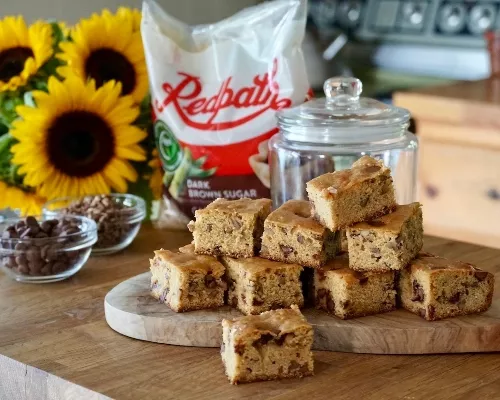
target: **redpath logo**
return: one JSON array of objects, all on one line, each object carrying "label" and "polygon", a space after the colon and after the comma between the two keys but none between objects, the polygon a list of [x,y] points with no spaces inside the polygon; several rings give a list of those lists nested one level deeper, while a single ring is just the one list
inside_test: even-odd
[{"label": "redpath logo", "polygon": [[[288,98],[279,98],[279,85],[275,80],[278,70],[278,62],[276,58],[273,63],[273,69],[270,76],[266,73],[262,75],[256,75],[252,81],[253,85],[236,90],[231,87],[232,76],[225,79],[215,96],[207,97],[202,97],[203,87],[200,78],[181,72],[177,73],[184,79],[175,87],[165,82],[162,87],[167,97],[162,101],[155,100],[155,108],[160,114],[167,106],[172,105],[186,125],[201,130],[223,130],[233,128],[244,124],[254,119],[269,110],[277,110],[290,107],[293,102]],[[240,118],[221,122],[214,122],[220,111],[229,108],[248,108],[251,107],[259,107],[258,110]],[[198,115],[206,115],[206,122],[195,121],[191,118]]]}]

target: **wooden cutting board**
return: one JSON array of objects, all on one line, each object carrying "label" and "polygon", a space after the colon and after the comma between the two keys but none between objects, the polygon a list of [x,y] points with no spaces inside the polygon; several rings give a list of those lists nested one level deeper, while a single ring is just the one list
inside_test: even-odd
[{"label": "wooden cutting board", "polygon": [[[313,326],[315,333],[314,349],[347,352],[385,354],[420,354],[500,351],[500,297],[497,292],[492,306],[486,313],[438,321],[428,322],[417,316],[403,310],[345,321],[336,318],[314,309],[303,310],[304,315]],[[149,295],[150,273],[146,272],[123,282],[110,291],[105,298],[105,313],[107,322],[112,329],[124,335],[137,339],[174,345],[205,347],[220,347],[222,331],[220,322],[224,318],[234,318],[243,315],[227,306],[213,311],[207,310],[182,313],[175,313]]]}]

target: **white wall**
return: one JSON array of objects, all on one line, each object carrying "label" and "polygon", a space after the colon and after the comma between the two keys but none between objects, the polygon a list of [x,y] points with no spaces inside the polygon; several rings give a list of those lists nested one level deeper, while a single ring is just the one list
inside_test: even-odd
[{"label": "white wall", "polygon": [[[52,18],[63,20],[71,24],[76,22],[79,18],[87,16],[104,8],[108,8],[114,11],[120,5],[141,8],[142,0],[0,0],[0,17],[13,14],[22,14],[29,22],[39,18],[47,19]],[[260,0],[156,0],[172,14],[189,23],[204,23],[213,22],[230,15],[243,7],[258,3]]]}]

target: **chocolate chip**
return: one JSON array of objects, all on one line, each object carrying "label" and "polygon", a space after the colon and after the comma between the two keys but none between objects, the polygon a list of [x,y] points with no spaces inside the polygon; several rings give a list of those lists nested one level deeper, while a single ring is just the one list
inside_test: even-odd
[{"label": "chocolate chip", "polygon": [[208,288],[212,289],[216,287],[217,287],[217,283],[216,279],[213,275],[209,274],[207,274],[204,279],[205,286]]},{"label": "chocolate chip", "polygon": [[238,301],[237,296],[233,296],[231,300],[231,303],[232,307],[236,308],[238,304]]},{"label": "chocolate chip", "polygon": [[305,239],[304,240],[304,236],[299,233],[298,235],[297,233],[297,241],[301,244],[303,244]]},{"label": "chocolate chip", "polygon": [[434,320],[435,316],[435,310],[434,306],[430,305],[429,305],[427,309],[427,313],[429,320]]},{"label": "chocolate chip", "polygon": [[240,343],[234,345],[234,349],[235,353],[241,356],[244,353],[245,349],[245,345]]},{"label": "chocolate chip", "polygon": [[259,347],[260,346],[265,345],[270,341],[274,339],[274,335],[273,335],[269,333],[264,333],[266,334],[261,335],[261,337],[253,342],[253,346],[255,347]]},{"label": "chocolate chip", "polygon": [[265,302],[260,299],[254,298],[252,304],[254,306],[262,306],[264,303]]},{"label": "chocolate chip", "polygon": [[422,286],[415,280],[413,280],[412,285],[412,296],[411,301],[419,302],[423,302],[425,298],[425,294]]},{"label": "chocolate chip", "polygon": [[484,271],[475,271],[474,274],[475,278],[479,281],[484,281],[488,276],[489,275],[488,272]]},{"label": "chocolate chip", "polygon": [[292,247],[283,245],[280,244],[280,248],[282,252],[285,257],[285,258],[289,256],[295,250]]},{"label": "chocolate chip", "polygon": [[350,301],[348,300],[346,300],[342,302],[342,306],[344,309],[348,307],[349,307],[350,303]]},{"label": "chocolate chip", "polygon": [[386,225],[386,223],[382,221],[378,220],[373,220],[371,221],[367,221],[367,224],[374,227],[381,227]]},{"label": "chocolate chip", "polygon": [[275,341],[276,345],[281,346],[283,345],[287,337],[292,337],[295,335],[291,333],[287,333],[289,334],[284,334],[275,338]]},{"label": "chocolate chip", "polygon": [[358,279],[360,285],[363,285],[367,283],[368,281],[368,277],[367,277],[362,273],[358,271],[354,271],[353,274],[353,276],[357,279]]},{"label": "chocolate chip", "polygon": [[457,292],[449,298],[449,302],[453,304],[457,304],[460,300],[461,294],[460,292]]}]

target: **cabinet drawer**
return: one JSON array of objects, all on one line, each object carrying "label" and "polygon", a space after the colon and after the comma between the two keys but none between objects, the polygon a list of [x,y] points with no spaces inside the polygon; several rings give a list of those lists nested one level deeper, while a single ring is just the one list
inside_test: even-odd
[{"label": "cabinet drawer", "polygon": [[500,150],[438,142],[422,137],[421,142],[418,184],[419,190],[419,198],[423,205],[424,225],[426,234],[428,234],[500,248]]}]

